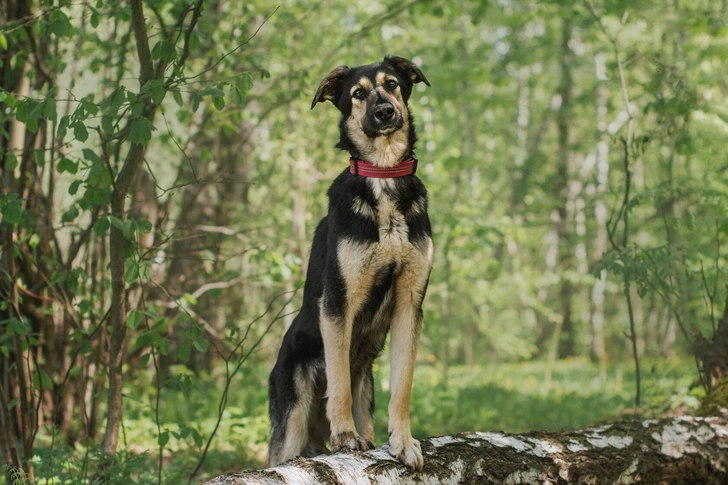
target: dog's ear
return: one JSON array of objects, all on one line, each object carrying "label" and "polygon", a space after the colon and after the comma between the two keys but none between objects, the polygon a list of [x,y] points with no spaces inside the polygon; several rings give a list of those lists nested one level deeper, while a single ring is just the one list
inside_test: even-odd
[{"label": "dog's ear", "polygon": [[339,66],[332,71],[320,84],[312,102],[311,109],[313,109],[317,103],[326,101],[327,100],[334,102],[334,97],[338,88],[342,82],[345,76],[349,73],[350,69],[346,66]]},{"label": "dog's ear", "polygon": [[427,86],[431,86],[429,82],[418,66],[409,60],[401,57],[393,56],[388,56],[384,58],[384,63],[388,63],[407,78],[411,80],[413,84],[424,82]]}]

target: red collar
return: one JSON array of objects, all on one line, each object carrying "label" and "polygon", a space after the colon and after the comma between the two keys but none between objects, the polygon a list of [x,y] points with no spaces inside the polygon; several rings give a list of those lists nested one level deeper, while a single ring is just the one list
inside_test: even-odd
[{"label": "red collar", "polygon": [[395,166],[387,168],[377,166],[372,163],[360,160],[350,159],[350,173],[359,176],[377,178],[395,178],[415,174],[417,168],[418,160],[414,156],[401,162]]}]

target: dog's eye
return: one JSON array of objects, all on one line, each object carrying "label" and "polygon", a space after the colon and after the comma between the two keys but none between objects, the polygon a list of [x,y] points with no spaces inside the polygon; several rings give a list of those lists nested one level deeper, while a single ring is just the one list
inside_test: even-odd
[{"label": "dog's eye", "polygon": [[396,81],[392,80],[388,80],[385,84],[386,89],[390,91],[394,91],[397,88],[398,84]]},{"label": "dog's eye", "polygon": [[352,93],[352,96],[357,99],[364,99],[366,96],[366,92],[364,89],[360,88],[359,88]]}]

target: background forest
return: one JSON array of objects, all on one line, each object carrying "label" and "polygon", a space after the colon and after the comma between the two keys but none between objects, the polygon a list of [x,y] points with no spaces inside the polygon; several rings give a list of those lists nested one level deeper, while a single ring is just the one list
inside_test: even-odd
[{"label": "background forest", "polygon": [[[418,126],[420,174],[429,190],[436,251],[413,395],[413,434],[422,437],[469,431],[578,428],[631,413],[657,417],[667,412],[692,412],[728,369],[728,315],[724,317],[728,234],[728,76],[728,2],[709,0],[563,2],[518,0],[464,1],[281,2],[213,0],[5,0],[0,7],[0,162],[2,169],[0,307],[0,458],[8,483],[167,483],[190,482],[264,463],[268,429],[266,385],[282,334],[298,309],[313,228],[326,211],[328,184],[347,165],[347,155],[336,150],[338,112],[329,104],[308,110],[317,85],[335,66],[371,63],[390,53],[415,60],[433,87],[418,86],[409,102]],[[388,400],[388,354],[376,366],[377,402]],[[377,445],[386,440],[386,406],[377,409]]]}]

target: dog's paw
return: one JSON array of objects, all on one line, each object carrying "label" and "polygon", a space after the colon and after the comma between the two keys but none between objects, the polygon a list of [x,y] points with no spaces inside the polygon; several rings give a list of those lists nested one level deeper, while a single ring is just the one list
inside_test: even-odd
[{"label": "dog's paw", "polygon": [[389,447],[389,453],[398,460],[413,470],[422,471],[424,463],[421,449],[419,441],[413,438],[408,434],[407,436],[401,437],[390,436]]},{"label": "dog's paw", "polygon": [[374,448],[373,444],[369,441],[353,432],[343,432],[336,435],[331,438],[331,448],[334,453],[343,450],[366,451]]}]

